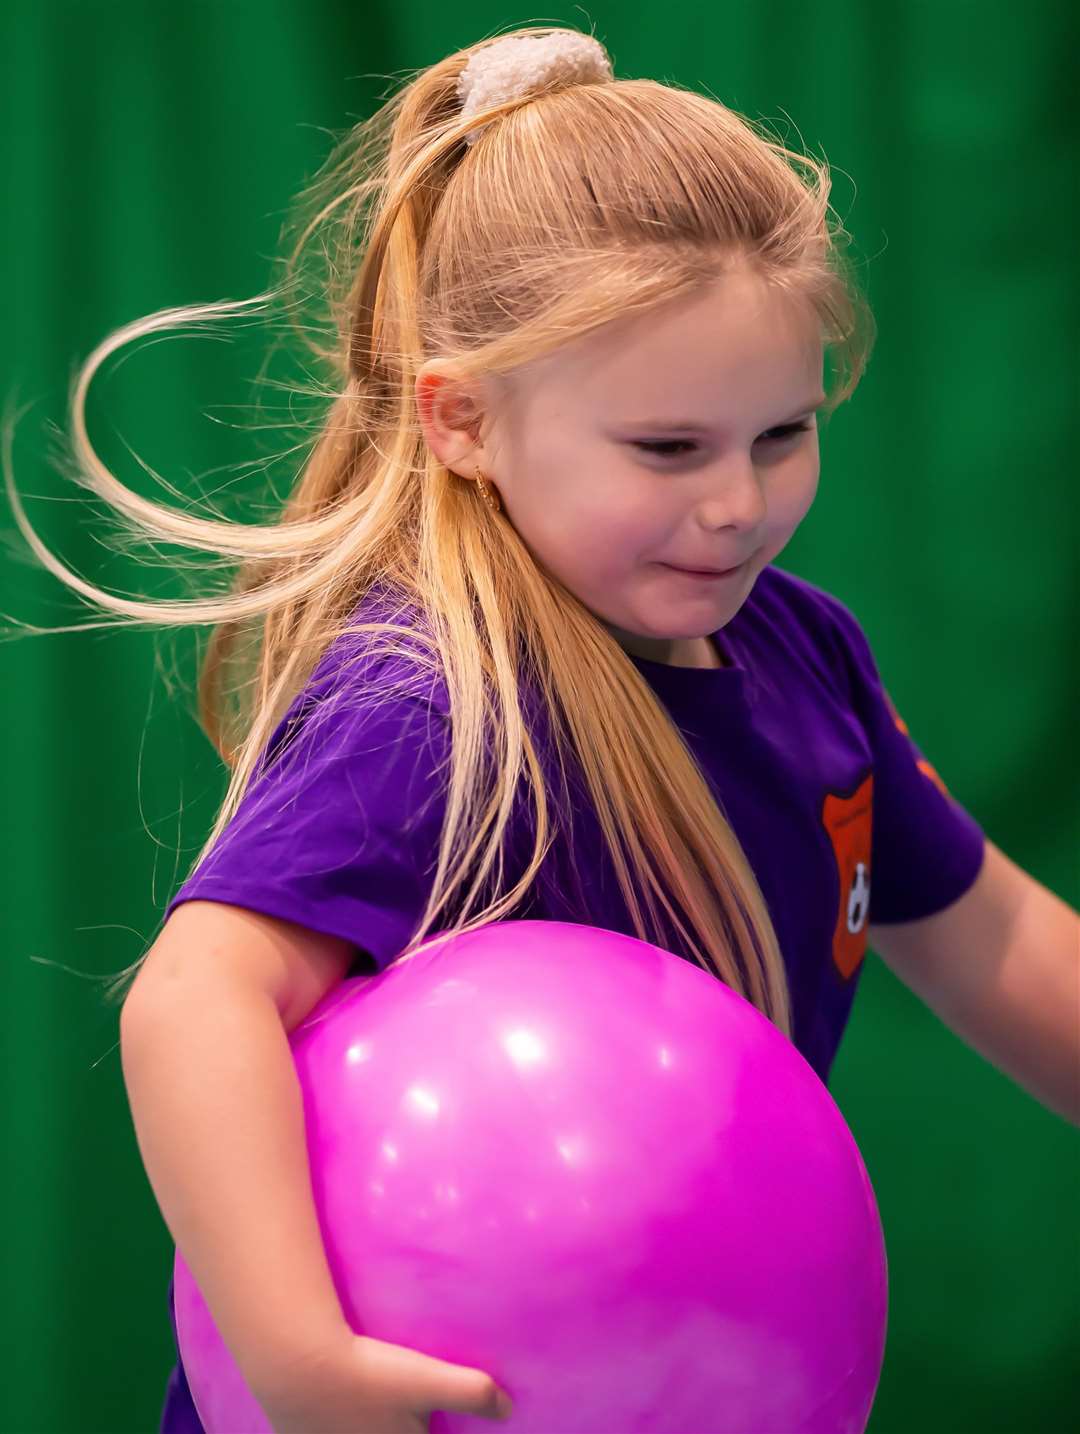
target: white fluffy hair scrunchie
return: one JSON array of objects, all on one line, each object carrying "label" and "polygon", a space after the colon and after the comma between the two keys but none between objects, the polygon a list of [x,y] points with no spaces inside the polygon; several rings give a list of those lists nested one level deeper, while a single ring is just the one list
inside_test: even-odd
[{"label": "white fluffy hair scrunchie", "polygon": [[[557,31],[547,35],[533,36],[511,35],[496,40],[473,54],[459,76],[457,86],[464,118],[517,96],[522,96],[556,78],[564,79],[568,84],[611,80],[615,77],[607,53],[593,37],[573,31]],[[465,134],[466,143],[471,146],[487,126],[481,126]]]}]

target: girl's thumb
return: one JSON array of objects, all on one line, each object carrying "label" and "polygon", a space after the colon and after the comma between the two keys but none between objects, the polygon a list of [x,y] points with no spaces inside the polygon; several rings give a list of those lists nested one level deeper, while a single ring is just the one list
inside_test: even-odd
[{"label": "girl's thumb", "polygon": [[495,1421],[504,1421],[510,1417],[513,1407],[512,1399],[487,1373],[478,1369],[442,1362],[442,1376],[438,1393],[433,1395],[431,1402],[434,1408],[472,1414]]}]

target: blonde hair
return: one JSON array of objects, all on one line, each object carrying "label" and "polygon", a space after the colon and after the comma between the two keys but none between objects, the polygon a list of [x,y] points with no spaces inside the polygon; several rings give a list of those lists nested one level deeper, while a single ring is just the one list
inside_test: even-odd
[{"label": "blonde hair", "polygon": [[[664,945],[658,903],[696,959],[792,1036],[785,967],[759,883],[681,733],[625,651],[575,596],[535,563],[513,526],[437,460],[424,442],[414,393],[417,370],[430,359],[461,380],[501,376],[591,330],[693,292],[736,263],[748,267],[813,315],[841,378],[824,407],[829,414],[856,386],[874,341],[875,323],[843,253],[846,230],[829,216],[830,171],[714,99],[645,78],[554,86],[462,119],[455,84],[476,45],[430,66],[337,143],[295,211],[301,233],[285,259],[286,281],[253,299],[166,310],[117,330],[82,363],[69,401],[76,481],[100,495],[139,539],[181,545],[240,565],[221,591],[183,601],[137,601],[102,592],[62,566],[31,530],[8,478],[16,519],[41,562],[74,590],[128,624],[213,626],[198,682],[200,721],[231,773],[211,834],[189,869],[197,868],[237,808],[268,739],[331,642],[353,630],[444,675],[449,693],[452,759],[438,861],[425,909],[401,958],[413,953],[442,915],[445,936],[509,917],[525,896],[557,831],[536,749],[521,713],[523,683],[536,682],[560,757],[579,764],[639,938]],[[153,332],[266,307],[292,288],[313,237],[325,264],[317,286],[336,337],[326,349],[302,337],[329,375],[330,404],[295,485],[276,521],[243,525],[154,503],[125,488],[102,464],[88,439],[83,405],[92,376],[113,350]],[[521,782],[535,805],[535,845],[526,871],[502,893],[502,838]],[[377,580],[393,583],[423,616],[425,632],[385,621],[349,625],[349,616]],[[106,999],[121,999],[147,953],[113,979]],[[471,148],[463,136],[482,122],[488,126]]]}]

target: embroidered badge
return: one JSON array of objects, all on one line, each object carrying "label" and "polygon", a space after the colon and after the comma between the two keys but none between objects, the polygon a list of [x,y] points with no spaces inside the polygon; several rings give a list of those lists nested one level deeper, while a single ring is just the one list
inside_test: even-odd
[{"label": "embroidered badge", "polygon": [[833,935],[832,950],[834,965],[844,979],[850,979],[863,960],[867,948],[871,876],[871,849],[873,794],[873,776],[870,772],[849,796],[828,793],[823,802],[822,821],[831,841],[839,879],[839,907]]}]

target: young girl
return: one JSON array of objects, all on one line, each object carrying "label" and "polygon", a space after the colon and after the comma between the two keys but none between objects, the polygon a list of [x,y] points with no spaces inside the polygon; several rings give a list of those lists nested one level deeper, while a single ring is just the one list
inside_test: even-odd
[{"label": "young girl", "polygon": [[[885,690],[860,623],[837,598],[773,565],[813,502],[820,473],[816,417],[851,395],[869,358],[875,328],[828,215],[829,172],[714,100],[647,80],[614,80],[607,55],[591,35],[537,28],[486,41],[424,71],[334,153],[292,263],[312,233],[322,237],[340,343],[330,356],[336,391],[324,427],[278,523],[236,526],[157,506],[121,489],[75,427],[86,478],[143,534],[243,560],[232,593],[185,603],[139,604],[89,588],[36,546],[53,571],[113,611],[144,621],[216,625],[201,682],[202,719],[231,773],[220,815],[149,952],[120,978],[123,1065],[141,1151],[162,1213],[243,1373],[276,1429],[419,1434],[434,1408],[500,1417],[502,1392],[491,1375],[353,1333],[335,1297],[312,1202],[300,1098],[286,1036],[337,981],[403,960],[435,933],[524,918],[578,922],[638,935],[702,965],[768,1015],[827,1082],[870,942],[969,1041],[1053,1108],[1079,1121],[1071,1002],[1077,915],[997,851],[914,744]],[[161,1425],[172,1434],[202,1429],[178,1356]],[[243,307],[223,304],[169,312],[122,330],[118,341]],[[826,354],[844,375],[831,395],[821,381]],[[85,364],[75,402],[108,351]]]}]

